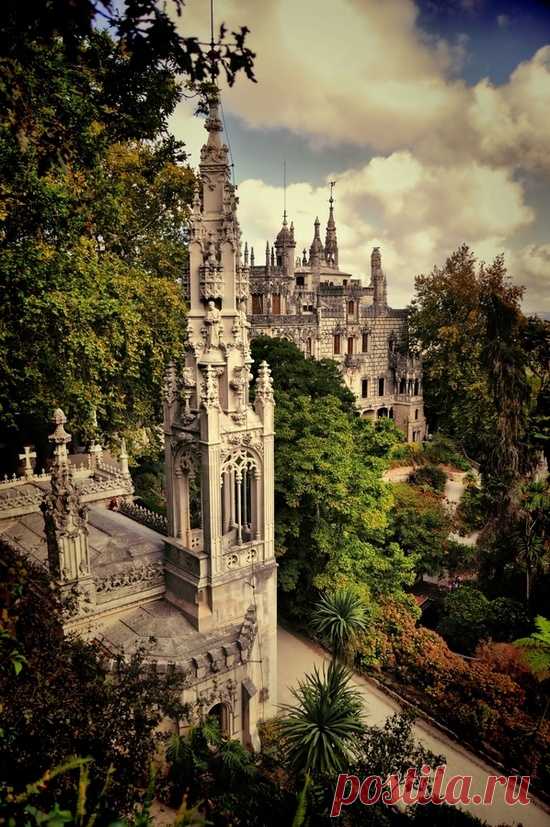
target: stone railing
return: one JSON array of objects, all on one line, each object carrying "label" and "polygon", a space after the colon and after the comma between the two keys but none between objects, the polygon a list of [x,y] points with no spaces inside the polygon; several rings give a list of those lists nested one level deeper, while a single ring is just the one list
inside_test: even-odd
[{"label": "stone railing", "polygon": [[166,517],[134,503],[122,501],[119,506],[119,511],[131,519],[156,531],[164,535],[168,535],[168,525]]},{"label": "stone railing", "polygon": [[95,579],[96,592],[100,594],[108,593],[122,589],[126,589],[130,587],[139,586],[146,588],[163,582],[163,564],[161,560],[156,562],[149,562],[143,565],[129,567],[119,571],[111,573],[107,576]]}]

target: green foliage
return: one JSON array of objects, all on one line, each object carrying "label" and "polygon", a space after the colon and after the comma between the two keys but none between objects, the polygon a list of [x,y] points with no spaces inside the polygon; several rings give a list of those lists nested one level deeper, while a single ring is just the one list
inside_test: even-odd
[{"label": "green foliage", "polygon": [[511,641],[517,636],[518,632],[529,629],[529,618],[520,603],[505,597],[501,597],[491,601],[478,589],[470,585],[463,585],[445,598],[442,615],[437,628],[452,648],[458,651],[472,654],[480,640],[490,638],[499,641]]},{"label": "green foliage", "polygon": [[[52,407],[63,406],[79,439],[90,439],[97,426],[109,439],[158,420],[161,374],[168,355],[177,358],[183,349],[185,308],[178,283],[186,260],[185,227],[194,175],[185,165],[183,146],[167,134],[167,124],[181,94],[180,84],[201,83],[210,77],[211,57],[194,37],[185,37],[168,11],[152,0],[140,3],[84,2],[27,3],[23,13],[19,3],[7,0],[0,25],[2,83],[0,90],[0,288],[3,298],[0,310],[0,439],[14,442],[14,431],[22,432],[41,449]],[[223,29],[214,51],[214,70],[232,82],[240,70],[252,78],[252,55],[245,45],[246,29],[236,33],[234,46],[227,45]],[[184,4],[174,0],[179,14]]]},{"label": "green foliage", "polygon": [[425,459],[432,464],[442,464],[449,465],[464,471],[470,470],[470,464],[466,459],[454,440],[440,432],[436,432],[430,440],[423,444],[423,454]]},{"label": "green foliage", "polygon": [[409,483],[424,488],[430,489],[438,493],[442,493],[445,487],[447,477],[444,471],[435,465],[422,465],[414,470],[409,477]]},{"label": "green foliage", "polygon": [[331,396],[339,400],[343,409],[352,412],[356,409],[354,396],[344,384],[337,363],[329,359],[318,360],[306,359],[294,343],[287,340],[262,336],[252,340],[252,355],[254,359],[254,371],[264,359],[270,366],[275,388],[294,397],[304,395],[314,399]]},{"label": "green foliage", "polygon": [[521,638],[516,640],[515,644],[521,651],[526,662],[533,673],[539,681],[547,680],[550,676],[550,620],[540,615],[535,618],[536,630],[530,636]]},{"label": "green foliage", "polygon": [[414,562],[404,555],[395,542],[385,541],[392,488],[381,480],[390,449],[401,439],[392,423],[385,422],[375,425],[357,417],[336,366],[331,362],[321,363],[306,359],[293,344],[282,340],[263,338],[252,341],[252,351],[256,363],[265,358],[273,369],[276,399],[275,501],[276,509],[276,548],[279,559],[279,585],[284,609],[301,619],[307,618],[311,600],[319,591],[352,584],[367,604],[379,594],[390,593],[402,594],[404,586],[412,583]]},{"label": "green foliage", "polygon": [[468,483],[465,488],[457,508],[456,515],[461,533],[469,533],[483,528],[489,519],[491,503],[485,492],[475,483]]},{"label": "green foliage", "polygon": [[390,536],[403,550],[415,560],[415,571],[418,577],[423,574],[436,575],[441,574],[448,565],[448,537],[452,523],[451,516],[439,498],[429,490],[425,491],[404,483],[393,484],[394,503],[390,515]]},{"label": "green foliage", "polygon": [[[1,578],[6,585],[8,628],[17,641],[26,664],[17,675],[8,661],[0,663],[0,693],[2,700],[0,715],[0,777],[17,795],[40,774],[65,763],[70,756],[79,755],[94,760],[89,792],[91,801],[96,801],[105,785],[107,789],[101,804],[102,811],[119,816],[127,814],[140,799],[147,780],[150,763],[160,736],[156,728],[164,717],[182,718],[186,713],[180,702],[182,677],[173,672],[162,676],[144,662],[143,653],[138,652],[128,660],[116,657],[112,668],[108,670],[100,644],[64,636],[61,626],[61,606],[44,571],[3,546]],[[42,792],[35,806],[47,813],[56,802],[65,809],[66,800],[74,800],[74,781],[64,775],[56,775]]]},{"label": "green foliage", "polygon": [[282,707],[284,715],[280,722],[280,730],[286,745],[289,765],[301,773],[334,773],[346,770],[354,750],[354,737],[360,735],[363,730],[363,702],[360,693],[350,686],[351,674],[343,664],[333,661],[321,672],[315,667],[314,673],[305,677],[291,692],[298,703]]},{"label": "green foliage", "polygon": [[367,630],[368,618],[364,605],[360,598],[350,587],[343,589],[339,589],[333,592],[329,592],[322,596],[315,608],[311,624],[316,633],[329,642],[334,656],[343,655],[353,643],[358,634]]},{"label": "green foliage", "polygon": [[[410,329],[413,345],[422,350],[426,409],[432,425],[460,441],[468,453],[480,461],[483,473],[500,512],[508,509],[508,493],[515,480],[535,462],[534,445],[543,443],[532,435],[532,410],[541,416],[540,399],[548,387],[549,373],[542,326],[525,318],[520,309],[522,289],[511,285],[501,255],[490,265],[478,264],[469,248],[465,244],[448,258],[444,266],[416,279],[416,294],[411,307]],[[537,376],[537,382],[530,381],[531,376]]]},{"label": "green foliage", "polygon": [[274,827],[282,823],[289,823],[294,807],[294,791],[289,791],[281,776],[282,772],[281,766],[276,761],[273,769],[271,761],[249,751],[239,741],[222,737],[218,723],[214,718],[208,718],[199,725],[189,728],[185,733],[172,735],[167,745],[166,756],[169,766],[167,795],[171,804],[175,806],[183,799],[201,810],[207,823],[216,827]]}]

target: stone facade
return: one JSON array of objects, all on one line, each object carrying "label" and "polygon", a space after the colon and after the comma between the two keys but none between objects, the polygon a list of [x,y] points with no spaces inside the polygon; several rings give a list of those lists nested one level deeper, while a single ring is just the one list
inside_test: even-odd
[{"label": "stone facade", "polygon": [[[308,253],[305,248],[297,258],[293,223],[288,226],[286,213],[273,247],[266,245],[265,264],[260,266],[255,263],[254,250],[250,251],[250,294],[248,309],[253,336],[267,335],[292,340],[308,358],[332,358],[339,364],[346,384],[355,395],[360,415],[374,419],[384,416],[392,417],[408,441],[422,441],[427,434],[423,408],[421,362],[402,346],[407,320],[406,311],[388,307],[387,286],[379,248],[372,250],[370,284],[363,287],[362,280],[340,270],[332,190],[324,245],[321,239],[319,218],[314,222],[314,236]],[[248,265],[248,252],[245,247],[245,261]]]},{"label": "stone facade", "polygon": [[140,648],[160,671],[175,667],[185,677],[182,700],[189,712],[183,727],[212,714],[219,718],[223,733],[259,748],[258,723],[277,714],[277,608],[274,545],[274,400],[269,368],[264,362],[260,367],[253,406],[249,402],[250,367],[249,324],[246,313],[250,273],[241,258],[235,191],[230,182],[226,146],[222,143],[218,104],[214,100],[206,124],[208,139],[202,151],[190,230],[190,299],[187,352],[184,365],[169,364],[164,381],[164,423],[167,520],[132,503],[132,486],[124,443],[115,465],[103,462],[101,446],[93,444],[83,468],[69,456],[65,414],[57,409],[53,419],[54,459],[50,473],[35,474],[32,463],[36,455],[28,446],[20,456],[24,466],[23,475],[0,483],[0,540],[46,564],[63,589],[76,597],[66,621],[67,629],[101,640],[107,654],[129,656]]}]

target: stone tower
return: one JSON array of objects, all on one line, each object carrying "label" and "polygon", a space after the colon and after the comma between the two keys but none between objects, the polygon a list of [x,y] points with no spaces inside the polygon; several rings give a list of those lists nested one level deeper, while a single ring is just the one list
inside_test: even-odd
[{"label": "stone tower", "polygon": [[198,632],[213,635],[231,624],[242,622],[247,612],[255,613],[257,628],[257,650],[249,666],[249,678],[259,691],[255,699],[262,705],[251,716],[271,717],[276,711],[276,565],[274,555],[274,403],[269,367],[264,363],[260,366],[253,407],[249,397],[251,357],[246,309],[249,290],[249,272],[247,256],[242,260],[235,188],[229,180],[228,150],[221,140],[222,125],[218,113],[219,101],[213,98],[206,124],[208,142],[203,146],[190,224],[188,341],[184,367],[169,366],[165,377],[164,408],[165,459],[169,533],[166,564],[166,598],[182,610]]}]

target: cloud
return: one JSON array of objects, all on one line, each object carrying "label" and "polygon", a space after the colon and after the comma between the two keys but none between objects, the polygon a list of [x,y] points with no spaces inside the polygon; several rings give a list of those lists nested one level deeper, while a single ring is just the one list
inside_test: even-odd
[{"label": "cloud", "polygon": [[[545,47],[516,69],[508,83],[497,87],[485,79],[470,88],[456,75],[468,57],[468,38],[462,33],[453,42],[427,34],[418,24],[419,7],[411,0],[386,0],[382,3],[363,0],[338,0],[325,4],[315,0],[261,0],[219,0],[216,14],[232,28],[245,24],[251,29],[249,44],[257,52],[256,69],[258,84],[240,81],[225,96],[226,108],[255,129],[285,128],[308,137],[313,144],[353,144],[386,154],[409,147],[422,158],[442,161],[480,157],[487,163],[550,171],[550,154],[547,150],[547,126],[550,116],[550,46]],[[208,20],[203,0],[189,0],[184,16],[187,31],[207,32]],[[468,8],[475,9],[479,3],[469,1]]]},{"label": "cloud", "polygon": [[[539,49],[532,58],[518,65],[506,83],[496,86],[487,78],[470,87],[456,75],[468,57],[469,40],[462,34],[452,41],[425,33],[419,26],[418,5],[411,0],[334,0],[330,3],[317,0],[217,0],[217,17],[230,27],[250,26],[249,44],[257,53],[256,70],[258,85],[242,80],[223,94],[224,108],[255,130],[264,152],[279,152],[270,141],[269,129],[287,129],[303,137],[312,147],[323,145],[333,148],[336,170],[341,146],[364,147],[366,162],[337,175],[337,199],[341,263],[355,273],[366,277],[371,246],[382,246],[391,302],[398,306],[409,301],[415,273],[430,270],[462,242],[467,242],[486,261],[504,250],[515,279],[528,285],[526,307],[538,309],[547,272],[548,244],[534,244],[517,250],[514,235],[535,221],[521,182],[525,174],[549,175],[548,128],[550,121],[550,45]],[[281,223],[282,190],[251,178],[240,185],[240,216],[245,238],[255,243],[257,261],[261,260],[266,239],[273,239]],[[288,186],[287,199],[290,214],[295,222],[299,245],[309,247],[315,215],[326,220],[327,191],[304,181]],[[195,164],[204,135],[200,121],[191,117],[191,105],[180,106],[171,126],[189,144]],[[202,0],[188,0],[183,17],[187,32],[208,35],[208,7]],[[471,12],[479,11],[479,1],[466,4]],[[453,0],[457,15],[463,0]]]},{"label": "cloud", "polygon": [[[390,300],[397,306],[410,300],[415,274],[432,269],[434,263],[442,263],[453,249],[463,242],[469,243],[480,258],[490,259],[508,247],[508,240],[515,232],[533,221],[533,211],[525,204],[522,186],[506,171],[487,167],[477,163],[442,167],[422,162],[408,151],[372,158],[362,169],[352,169],[338,176],[336,209],[341,267],[368,281],[368,265],[371,246],[381,246],[387,275]],[[266,238],[272,242],[280,226],[283,200],[282,190],[251,178],[239,186],[239,214],[244,238],[255,245],[257,262],[262,261]],[[327,213],[327,187],[314,187],[307,183],[297,183],[287,187],[287,204],[289,216],[295,223],[298,253],[311,243],[314,217],[318,214],[323,226]]]},{"label": "cloud", "polygon": [[550,121],[550,45],[538,50],[530,61],[520,63],[504,86],[496,87],[487,80],[480,81],[472,92],[472,100],[467,113],[468,121],[479,137],[479,155],[495,164],[514,166],[529,169],[540,169],[550,173],[550,157],[548,137],[548,125]]},{"label": "cloud", "polygon": [[542,314],[546,310],[546,318],[550,317],[547,313],[550,309],[550,244],[545,243],[541,244],[530,244],[515,250],[509,251],[507,256],[508,268],[515,282],[525,286],[526,290],[524,303],[527,312]]}]

